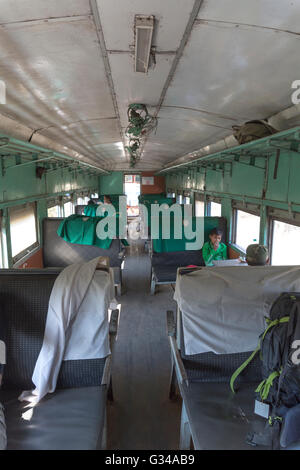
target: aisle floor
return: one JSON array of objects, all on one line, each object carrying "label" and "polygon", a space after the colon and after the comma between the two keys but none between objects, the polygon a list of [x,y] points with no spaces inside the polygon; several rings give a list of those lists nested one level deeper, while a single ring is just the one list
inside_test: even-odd
[{"label": "aisle floor", "polygon": [[168,390],[171,364],[170,357],[170,349],[166,331],[166,310],[171,309],[175,310],[176,305],[173,299],[173,290],[171,286],[160,286],[157,295],[150,296],[150,259],[144,248],[142,241],[132,242],[127,253],[123,275],[124,294],[120,297],[121,309],[118,339],[114,353],[113,376],[114,402],[108,406],[108,449],[133,450],[140,449],[161,450],[178,449],[180,420],[181,401],[170,401],[168,397]]}]

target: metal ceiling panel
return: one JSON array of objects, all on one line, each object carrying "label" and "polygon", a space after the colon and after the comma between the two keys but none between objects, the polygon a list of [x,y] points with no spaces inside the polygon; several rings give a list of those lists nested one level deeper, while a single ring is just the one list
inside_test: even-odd
[{"label": "metal ceiling panel", "polygon": [[252,118],[265,118],[291,105],[291,83],[298,75],[299,40],[296,36],[285,33],[279,33],[269,30],[244,26],[237,28],[233,25],[225,25],[217,23],[204,22],[194,27],[190,40],[185,50],[178,67],[173,81],[167,93],[164,105],[182,106],[201,109],[208,112],[231,116],[242,121]]},{"label": "metal ceiling panel", "polygon": [[27,124],[34,128],[47,126],[55,123],[60,124],[74,122],[84,119],[115,116],[109,92],[93,25],[91,19],[81,19],[56,21],[16,25],[5,28],[0,28],[0,77],[5,81],[7,88],[7,102],[5,106],[5,112],[14,115],[16,119],[24,116]]},{"label": "metal ceiling panel", "polygon": [[54,139],[58,139],[61,143],[79,149],[84,155],[85,147],[90,154],[94,139],[88,136],[100,131],[104,140],[119,141],[120,135],[114,122],[115,114],[93,21],[91,17],[78,17],[70,19],[57,19],[46,22],[20,23],[0,28],[0,77],[7,85],[7,103],[0,109],[4,114]]},{"label": "metal ceiling panel", "polygon": [[128,51],[130,45],[134,45],[134,16],[138,14],[147,15],[154,15],[156,21],[153,40],[153,45],[157,46],[157,51],[176,51],[179,45],[195,1],[193,0],[176,1],[176,8],[174,8],[174,0],[108,0],[97,0],[98,7],[100,15],[107,48],[109,50],[122,50]]},{"label": "metal ceiling panel", "polygon": [[89,0],[53,0],[49,1],[41,0],[1,0],[0,20],[0,24],[46,19],[61,17],[84,15],[90,14]]},{"label": "metal ceiling panel", "polygon": [[[16,132],[48,146],[53,142],[67,152],[78,153],[78,158],[84,158],[110,168],[124,168],[128,165],[121,140],[117,116],[119,111],[123,131],[127,126],[127,108],[130,103],[139,102],[147,104],[150,114],[154,112],[170,81],[158,115],[158,126],[156,134],[150,134],[145,146],[141,162],[137,164],[136,169],[155,169],[183,155],[215,142],[231,134],[231,125],[255,118],[267,118],[291,106],[291,83],[299,78],[299,26],[300,2],[293,0],[204,0],[190,36],[173,76],[169,76],[174,59],[193,10],[194,0],[175,1],[169,0],[97,0],[100,21],[104,37],[102,52],[99,43],[99,21],[96,30],[89,0],[2,0],[0,15],[0,79],[5,81],[7,88],[7,105],[0,105],[0,121],[3,127],[14,121]],[[156,47],[156,65],[152,65],[147,74],[135,73],[133,51],[130,46],[134,45],[134,17],[138,14],[155,15],[156,21],[153,43]],[[293,113],[293,120],[299,120],[299,113]],[[108,52],[108,62],[103,59],[106,55],[105,45]],[[112,80],[107,80],[111,69]]]},{"label": "metal ceiling panel", "polygon": [[288,0],[228,0],[224,1],[216,0],[204,0],[197,18],[217,21],[238,23],[260,26],[264,28],[271,28],[282,29],[290,31],[299,32],[299,23],[300,5],[298,0],[294,1]]},{"label": "metal ceiling panel", "polygon": [[169,54],[157,56],[156,61],[156,67],[149,69],[148,74],[134,73],[134,59],[128,54],[110,54],[109,58],[113,77],[115,90],[117,98],[121,120],[122,127],[127,128],[128,122],[127,113],[128,105],[132,103],[145,103],[149,108],[150,113],[150,106],[155,106],[159,98],[161,91],[169,72],[173,60],[173,56]]}]

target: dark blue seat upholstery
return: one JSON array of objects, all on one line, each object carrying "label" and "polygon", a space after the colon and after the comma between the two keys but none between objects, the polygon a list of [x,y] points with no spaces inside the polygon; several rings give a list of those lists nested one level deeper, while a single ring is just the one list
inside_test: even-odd
[{"label": "dark blue seat upholstery", "polygon": [[28,421],[21,417],[28,408],[28,402],[20,403],[17,399],[20,392],[34,388],[31,378],[43,341],[49,298],[55,280],[60,270],[51,269],[7,270],[3,268],[0,272],[0,313],[5,325],[5,339],[7,354],[3,383],[0,393],[0,401],[4,405],[9,449],[94,449],[100,443],[104,425],[106,398],[106,387],[101,385],[105,363],[105,359],[73,360],[63,361],[61,367],[55,392],[45,397],[34,410],[32,418]]}]

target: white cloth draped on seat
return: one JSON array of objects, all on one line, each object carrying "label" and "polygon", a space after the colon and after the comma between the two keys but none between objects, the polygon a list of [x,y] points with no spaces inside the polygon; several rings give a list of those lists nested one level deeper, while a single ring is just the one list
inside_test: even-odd
[{"label": "white cloth draped on seat", "polygon": [[247,266],[229,267],[209,267],[184,275],[178,274],[174,296],[182,313],[182,317],[185,351],[187,355],[197,354],[210,351],[219,354],[225,354],[250,351],[256,348],[259,335],[265,330],[265,317],[269,316],[270,308],[277,297],[283,292],[300,291],[300,266]]},{"label": "white cloth draped on seat", "polygon": [[67,360],[90,359],[103,358],[110,354],[109,337],[108,308],[115,308],[113,270],[95,270],[104,259],[103,265],[107,264],[107,258],[98,257],[86,263],[78,263],[68,266],[60,273],[55,282],[50,296],[43,343],[36,363],[32,378],[33,383],[37,387],[32,391],[25,391],[19,396],[20,401],[38,402],[47,394],[55,391],[58,376],[62,361]]}]

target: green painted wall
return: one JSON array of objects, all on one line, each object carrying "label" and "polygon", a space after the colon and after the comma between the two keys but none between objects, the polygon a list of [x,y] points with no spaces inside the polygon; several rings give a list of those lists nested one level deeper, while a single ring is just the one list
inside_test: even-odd
[{"label": "green painted wall", "polygon": [[111,174],[107,175],[101,175],[99,178],[99,193],[100,195],[111,194],[123,194],[124,190],[124,185],[123,183],[124,179],[123,172],[112,172]]},{"label": "green painted wall", "polygon": [[71,193],[75,191],[86,190],[98,190],[98,178],[95,176],[89,176],[85,174],[70,172],[66,169],[62,170],[55,170],[46,174],[40,179],[35,176],[35,165],[33,164],[19,168],[17,167],[8,168],[3,176],[0,169],[0,208],[40,199],[48,198],[54,195],[61,195],[65,193]]},{"label": "green painted wall", "polygon": [[13,263],[11,249],[9,213],[9,207],[28,202],[36,201],[37,215],[39,223],[38,230],[38,238],[41,245],[42,237],[41,224],[44,217],[47,217],[47,199],[53,199],[53,197],[60,196],[70,193],[74,199],[76,194],[83,192],[93,192],[98,190],[98,177],[94,176],[88,176],[87,173],[71,172],[67,169],[54,170],[45,175],[40,179],[35,176],[35,164],[23,166],[13,166],[14,162],[9,164],[3,176],[0,168],[0,208],[2,211],[1,223],[2,243],[2,251],[3,265],[6,267],[12,267]]},{"label": "green painted wall", "polygon": [[227,219],[229,223],[229,240],[231,235],[232,199],[261,205],[261,218],[260,241],[266,243],[267,239],[267,216],[268,206],[296,213],[300,212],[300,187],[299,183],[300,171],[300,154],[286,150],[282,150],[279,157],[277,176],[275,170],[276,155],[269,156],[266,163],[265,158],[257,157],[255,161],[255,166],[238,162],[226,163],[223,168],[219,165],[214,169],[195,168],[189,169],[184,168],[173,171],[166,176],[166,186],[169,190],[178,191],[187,190],[199,192],[203,194],[221,198],[222,206],[222,213]]},{"label": "green painted wall", "polygon": [[274,175],[275,155],[269,157],[268,166],[267,171],[263,167],[266,161],[262,158],[256,158],[255,164],[263,168],[257,168],[253,166],[233,161],[232,166],[226,163],[224,170],[218,168],[214,170],[212,169],[183,170],[166,175],[167,189],[179,190],[188,189],[225,198],[239,199],[254,203],[268,205],[280,208],[287,209],[290,205],[293,211],[300,212],[300,188],[299,184],[300,170],[300,153],[298,154],[287,151],[282,151],[280,155],[277,176]]}]

